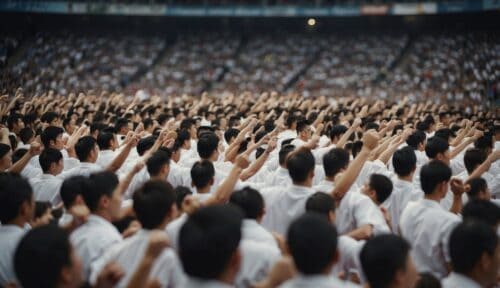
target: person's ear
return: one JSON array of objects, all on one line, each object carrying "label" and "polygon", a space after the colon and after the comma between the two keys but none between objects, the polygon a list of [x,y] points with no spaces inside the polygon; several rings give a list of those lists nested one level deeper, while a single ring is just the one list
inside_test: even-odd
[{"label": "person's ear", "polygon": [[492,258],[495,257],[495,252],[491,257],[488,253],[484,252],[483,252],[479,260],[479,267],[480,267],[482,271],[486,271],[490,270],[493,264]]},{"label": "person's ear", "polygon": [[100,200],[99,201],[99,206],[105,208],[107,208],[109,205],[110,201],[109,197],[105,196],[102,196]]},{"label": "person's ear", "polygon": [[315,175],[315,172],[313,168],[310,172],[310,176],[309,174],[310,179],[313,179]]},{"label": "person's ear", "polygon": [[72,283],[73,281],[72,276],[73,278],[73,274],[70,268],[65,266],[63,266],[60,272],[60,278],[58,282],[62,284],[62,285],[60,286],[65,287],[65,284]]},{"label": "person's ear", "polygon": [[214,185],[215,179],[214,181],[214,177],[212,177],[209,182],[210,186]]},{"label": "person's ear", "polygon": [[240,248],[237,248],[230,258],[230,261],[228,267],[232,267],[230,268],[235,269],[236,272],[240,270],[240,268],[242,265],[242,254],[240,250]]}]

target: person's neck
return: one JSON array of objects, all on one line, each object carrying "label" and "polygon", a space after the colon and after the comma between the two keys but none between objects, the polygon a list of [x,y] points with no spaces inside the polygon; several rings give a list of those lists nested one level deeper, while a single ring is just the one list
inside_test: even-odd
[{"label": "person's neck", "polygon": [[335,176],[325,176],[325,180],[332,182],[334,182]]},{"label": "person's neck", "polygon": [[426,194],[424,197],[424,199],[430,200],[438,202],[440,202],[440,201],[442,197],[441,197],[436,193],[432,193],[434,194]]},{"label": "person's neck", "polygon": [[159,175],[151,176],[150,179],[153,180],[165,180],[166,178],[166,176],[162,174],[157,174]]},{"label": "person's neck", "polygon": [[91,213],[97,216],[101,216],[100,217],[105,219],[109,222],[112,222],[112,219],[110,215],[105,211],[98,211]]},{"label": "person's neck", "polygon": [[24,225],[28,222],[21,216],[19,216],[17,217],[11,221],[5,224],[10,225],[12,225],[20,227],[22,229],[26,226]]},{"label": "person's neck", "polygon": [[211,186],[209,185],[206,186],[201,188],[196,188],[197,193],[200,194],[205,194],[210,192],[210,190]]},{"label": "person's neck", "polygon": [[307,180],[303,182],[293,182],[293,185],[297,186],[308,187],[312,187],[312,181]]},{"label": "person's neck", "polygon": [[413,182],[413,174],[408,174],[410,175],[402,176],[398,176],[399,179],[403,181],[409,182]]},{"label": "person's neck", "polygon": [[[490,283],[484,279],[488,278],[486,277],[484,277],[483,273],[480,272],[482,271],[477,271],[477,269],[473,269],[472,271],[466,274],[461,274],[464,276],[474,281],[479,284],[480,284],[481,287],[490,287],[490,286],[495,283]],[[460,274],[462,273],[457,273]]]}]

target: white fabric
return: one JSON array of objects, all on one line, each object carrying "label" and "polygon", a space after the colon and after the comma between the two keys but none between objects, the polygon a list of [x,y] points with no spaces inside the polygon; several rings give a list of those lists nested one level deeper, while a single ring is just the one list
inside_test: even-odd
[{"label": "white fabric", "polygon": [[323,288],[346,288],[361,287],[351,282],[346,282],[334,277],[326,275],[318,275],[310,276],[300,275],[287,281],[278,287],[283,288],[304,288],[308,287]]},{"label": "white fabric", "polygon": [[122,236],[114,226],[107,220],[99,216],[93,214],[88,217],[87,222],[75,230],[70,236],[70,240],[75,250],[81,258],[84,270],[85,280],[90,274],[90,268],[92,263],[97,260],[111,247],[115,244],[122,242]]},{"label": "white fabric", "polygon": [[51,202],[52,206],[56,206],[61,203],[60,190],[63,181],[60,177],[54,176],[50,174],[43,174],[37,177],[29,179],[29,182],[33,190],[34,196],[36,201],[46,201]]},{"label": "white fabric", "polygon": [[83,176],[88,177],[90,174],[103,171],[102,167],[94,163],[85,162],[81,162],[78,166],[63,173],[62,177],[67,178],[75,176]]},{"label": "white fabric", "polygon": [[221,282],[213,280],[206,280],[189,277],[184,283],[182,286],[184,288],[230,288],[234,287],[234,286]]},{"label": "white fabric", "polygon": [[[102,269],[106,264],[112,261],[118,264],[123,270],[125,274],[124,276],[115,287],[126,287],[138,266],[142,260],[148,246],[151,230],[140,229],[136,234],[116,245],[102,256],[98,261],[94,262],[96,265],[92,267],[91,283],[94,283]],[[149,279],[157,279],[160,283],[162,287],[180,287],[184,280],[184,274],[182,270],[182,266],[174,250],[170,248],[166,248],[156,259],[149,274]]]},{"label": "white fabric", "polygon": [[349,275],[352,273],[357,273],[361,280],[365,278],[362,275],[362,269],[360,259],[359,257],[361,250],[365,243],[365,241],[358,241],[348,236],[342,235],[338,237],[338,241],[339,259],[332,269],[332,276],[337,277],[342,271],[344,275]]},{"label": "white fabric", "polygon": [[14,254],[18,244],[21,239],[26,231],[23,229],[15,225],[2,225],[0,228],[0,285],[3,286],[10,282],[17,283],[13,262],[14,258]]},{"label": "white fabric", "polygon": [[258,282],[263,280],[277,261],[281,258],[281,254],[278,249],[271,247],[268,245],[250,240],[241,240],[239,246],[242,256],[242,264],[236,279],[235,287],[251,287]]},{"label": "white fabric", "polygon": [[188,218],[188,214],[184,213],[176,219],[171,222],[166,226],[165,230],[167,234],[169,237],[171,243],[171,247],[176,250],[178,250],[179,246],[179,238],[180,230]]},{"label": "white fabric", "polygon": [[391,226],[393,233],[400,235],[399,223],[401,214],[407,205],[411,201],[417,201],[423,198],[423,192],[416,189],[411,181],[410,182],[397,178],[392,180],[393,182],[393,190],[391,194],[387,200],[381,205],[386,208],[391,218]]},{"label": "white fabric", "polygon": [[449,276],[442,280],[442,287],[445,288],[479,288],[483,287],[481,285],[470,278],[462,274],[451,272]]},{"label": "white fabric", "polygon": [[291,185],[292,186],[280,187],[273,187],[260,191],[265,201],[266,213],[263,218],[262,224],[266,229],[280,233],[282,235],[286,235],[286,232],[291,222],[305,212],[305,203],[310,195],[311,195],[315,192],[312,188],[303,186]]},{"label": "white fabric", "polygon": [[456,225],[461,221],[460,217],[445,210],[435,201],[422,199],[417,202],[410,202],[404,210],[401,216],[400,223],[401,235],[411,243],[412,248],[411,253],[412,257],[415,262],[418,272],[429,272],[440,279],[447,275],[447,264],[450,260],[448,243],[451,232]]},{"label": "white fabric", "polygon": [[279,248],[275,239],[272,234],[259,224],[256,220],[252,219],[244,219],[242,226],[242,239],[247,240],[251,240],[260,243],[268,245],[277,249]]},{"label": "white fabric", "polygon": [[100,150],[99,153],[96,163],[98,165],[103,169],[110,165],[117,155],[118,154],[114,151],[110,150]]}]

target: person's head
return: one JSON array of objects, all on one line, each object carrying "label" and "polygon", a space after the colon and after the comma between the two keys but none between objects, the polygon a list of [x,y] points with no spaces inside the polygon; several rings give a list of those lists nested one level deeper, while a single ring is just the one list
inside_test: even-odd
[{"label": "person's head", "polygon": [[149,136],[139,140],[138,144],[136,147],[136,149],[139,155],[140,156],[144,155],[144,153],[151,149],[153,147],[156,140],[156,137],[154,136]]},{"label": "person's head", "polygon": [[193,193],[188,187],[182,186],[176,186],[174,190],[176,197],[176,202],[178,211],[185,212],[183,207],[184,199],[188,196],[193,194]]},{"label": "person's head", "polygon": [[154,122],[151,118],[147,118],[143,120],[144,131],[146,131],[150,133],[152,133],[154,129]]},{"label": "person's head", "polygon": [[311,136],[312,131],[310,126],[309,126],[305,120],[301,121],[299,121],[296,126],[297,138],[299,138],[304,141],[308,141]]},{"label": "person's head", "polygon": [[416,165],[417,161],[415,152],[413,148],[409,146],[407,146],[398,150],[393,154],[392,161],[395,173],[400,177],[405,177],[412,176],[416,169]]},{"label": "person's head", "polygon": [[499,268],[500,270],[500,247],[498,237],[496,231],[490,226],[480,221],[466,221],[454,228],[450,236],[449,243],[449,251],[452,265],[454,272],[473,277],[476,282],[480,283],[482,287],[489,287],[497,283]]},{"label": "person's head", "polygon": [[75,119],[71,118],[68,118],[64,119],[62,123],[63,123],[63,127],[66,132],[70,135],[75,131],[76,127],[76,123]]},{"label": "person's head", "polygon": [[24,223],[28,222],[33,218],[34,210],[34,200],[32,188],[28,181],[17,174],[7,173],[0,173],[0,221],[3,225],[13,223],[20,225],[24,225]]},{"label": "person's head", "polygon": [[426,144],[426,133],[420,130],[416,130],[407,138],[406,143],[415,150],[424,151]]},{"label": "person's head", "polygon": [[489,188],[485,179],[480,177],[476,177],[476,178],[469,179],[465,184],[469,186],[469,190],[467,191],[466,192],[469,199],[475,199],[490,200],[491,198],[491,194]]},{"label": "person's head", "polygon": [[464,164],[468,174],[472,174],[473,171],[486,160],[487,156],[482,150],[475,148],[471,148],[466,151],[464,155]]},{"label": "person's head", "polygon": [[[330,139],[333,143],[337,143],[337,142],[340,138],[348,129],[346,126],[342,125],[334,125],[330,130],[329,137],[330,135]],[[342,148],[341,146],[340,148]]]},{"label": "person's head", "polygon": [[233,140],[237,137],[240,132],[241,131],[235,128],[228,128],[224,133],[224,138],[227,144],[231,144]]},{"label": "person's head", "polygon": [[448,143],[449,143],[454,136],[453,137],[453,132],[451,129],[447,128],[441,128],[435,132],[434,137],[438,137],[444,140]]},{"label": "person's head", "polygon": [[184,129],[179,131],[177,136],[176,141],[180,147],[187,150],[191,149],[191,136],[188,130],[187,130]]},{"label": "person's head", "polygon": [[14,255],[14,270],[23,288],[55,287],[80,287],[83,283],[82,271],[83,267],[81,260],[73,248],[69,240],[69,235],[67,231],[55,225],[45,225],[28,231],[19,243]]},{"label": "person's head", "polygon": [[387,177],[381,174],[374,174],[376,173],[370,175],[368,182],[363,186],[362,192],[369,197],[372,201],[378,205],[382,204],[391,194],[393,189],[393,184],[391,180]]},{"label": "person's head", "polygon": [[99,147],[100,150],[114,150],[118,148],[118,144],[114,133],[106,132],[100,132],[97,138],[97,143]]},{"label": "person's head", "polygon": [[415,286],[415,288],[442,288],[441,283],[439,279],[438,279],[432,274],[428,272],[424,272],[426,273],[421,273],[419,274],[419,278]]},{"label": "person's head", "polygon": [[59,150],[51,148],[47,148],[43,150],[39,156],[39,162],[43,172],[46,174],[57,175],[63,171],[64,167],[63,155]]},{"label": "person's head", "polygon": [[90,190],[89,183],[87,178],[83,176],[74,176],[64,180],[62,184],[60,189],[60,193],[61,199],[64,205],[67,210],[71,208],[72,206],[85,204],[83,197],[84,191]]},{"label": "person's head", "polygon": [[377,235],[367,241],[361,251],[360,256],[361,265],[364,273],[371,287],[380,287],[386,288],[390,287],[407,288],[413,288],[417,280],[417,273],[416,268],[411,258],[410,253],[411,246],[407,241],[400,237],[392,234]]},{"label": "person's head", "polygon": [[158,150],[152,154],[150,158],[146,162],[147,170],[151,177],[154,177],[160,179],[166,179],[170,170],[169,165],[170,161],[170,157],[169,153],[163,150]]},{"label": "person's head", "polygon": [[216,280],[228,282],[228,284],[233,284],[235,278],[240,268],[242,261],[240,252],[238,248],[241,237],[241,227],[243,218],[243,214],[240,209],[231,205],[216,205],[201,208],[189,216],[186,222],[181,228],[179,238],[179,254],[185,273],[190,276],[206,280]]},{"label": "person's head", "polygon": [[19,133],[19,136],[21,140],[24,144],[31,144],[35,139],[35,135],[34,130],[28,127],[24,127],[26,128],[21,129]]},{"label": "person's head", "polygon": [[325,176],[330,178],[334,178],[338,173],[346,169],[347,169],[350,160],[349,153],[347,150],[340,148],[334,148],[329,151],[323,156],[323,167],[325,171]]},{"label": "person's head", "polygon": [[260,222],[265,213],[264,206],[264,200],[262,196],[258,191],[250,187],[246,187],[242,189],[235,191],[231,196],[229,202],[240,208],[244,213],[246,218],[256,220]]},{"label": "person's head", "polygon": [[107,172],[100,172],[92,174],[88,177],[89,183],[89,189],[82,191],[82,195],[85,202],[91,212],[102,216],[111,221],[118,220],[120,213],[121,203],[122,197],[118,188],[119,183],[118,178],[114,173],[105,171]]},{"label": "person's head", "polygon": [[10,146],[6,144],[2,143],[0,143],[0,171],[4,171],[11,167],[12,165],[12,151]]},{"label": "person's head", "polygon": [[336,208],[334,199],[331,195],[323,192],[317,192],[308,197],[306,203],[306,207],[305,205],[306,212],[313,212],[321,215],[325,217],[331,223],[335,223],[335,210]]},{"label": "person's head", "polygon": [[170,184],[163,180],[151,180],[147,182],[140,188],[133,193],[133,208],[137,218],[144,229],[163,229],[171,220],[176,218],[177,214],[177,208],[175,200],[176,200],[174,190]]},{"label": "person's head", "polygon": [[440,161],[436,160],[433,160],[421,167],[420,176],[421,187],[425,195],[437,195],[443,197],[445,196],[448,190],[448,184],[452,174],[451,169],[447,165]]},{"label": "person's head", "polygon": [[196,124],[194,120],[190,118],[186,118],[182,120],[180,124],[180,129],[182,130],[184,129],[188,131],[191,136],[191,138],[196,139],[197,133]]},{"label": "person's head", "polygon": [[[15,163],[21,159],[27,152],[28,154],[28,149],[24,148],[19,148],[15,150],[13,154],[12,152],[12,163]],[[2,166],[1,163],[0,166]],[[1,156],[0,158],[1,160]]]},{"label": "person's head", "polygon": [[30,223],[32,227],[36,227],[46,225],[48,224],[53,220],[51,203],[49,202],[41,201],[43,202],[37,201],[35,203],[34,216],[31,222]]},{"label": "person's head", "polygon": [[41,122],[46,123],[49,125],[54,126],[60,126],[60,119],[59,114],[55,113],[57,112],[50,111],[49,112],[45,112],[40,118]]},{"label": "person's head", "polygon": [[8,129],[14,133],[18,133],[19,131],[25,127],[23,120],[23,116],[21,114],[15,113],[11,113],[7,118],[6,120]]},{"label": "person's head", "polygon": [[440,112],[439,115],[439,121],[443,123],[446,127],[447,126],[450,124],[450,113],[448,112]]},{"label": "person's head", "polygon": [[291,130],[295,130],[297,125],[297,117],[295,115],[291,114],[289,114],[286,120],[286,124],[287,128]]},{"label": "person's head", "polygon": [[488,155],[493,151],[494,143],[492,135],[488,134],[487,134],[478,138],[474,143],[474,147],[481,150],[487,155]]},{"label": "person's head", "polygon": [[116,120],[114,127],[115,133],[121,135],[126,135],[131,129],[131,123],[129,119],[124,118],[120,118]]},{"label": "person's head", "polygon": [[430,159],[439,160],[443,162],[448,165],[449,165],[450,159],[449,150],[449,146],[448,142],[439,137],[432,137],[430,138],[429,138],[425,147],[426,156],[430,158]]},{"label": "person's head", "polygon": [[219,140],[216,134],[212,132],[204,132],[198,140],[197,145],[197,150],[199,155],[201,159],[207,159],[205,160],[215,161],[217,160],[219,155],[218,152],[218,146]]},{"label": "person's head", "polygon": [[280,150],[278,155],[279,165],[282,167],[286,168],[286,160],[289,154],[295,150],[295,146],[290,144],[286,144],[288,145],[283,145]]},{"label": "person's head", "polygon": [[208,186],[212,186],[214,183],[215,170],[213,165],[210,161],[206,160],[202,160],[195,162],[191,169],[191,173],[192,185],[197,189],[202,189]]},{"label": "person's head", "polygon": [[58,150],[62,150],[64,147],[64,142],[62,137],[64,132],[64,130],[60,127],[53,126],[49,126],[43,130],[40,137],[43,144],[45,148],[53,148]]},{"label": "person's head", "polygon": [[306,213],[293,221],[288,230],[287,235],[287,239],[288,247],[293,258],[296,268],[301,274],[308,275],[314,275],[328,273],[337,261],[339,256],[337,248],[337,232],[335,227],[324,217],[315,213]]},{"label": "person's head", "polygon": [[312,180],[314,176],[315,162],[314,156],[309,149],[301,148],[291,153],[287,158],[286,164],[289,174],[294,184],[300,184],[308,186],[312,186]]},{"label": "person's head", "polygon": [[468,201],[465,205],[462,210],[462,217],[464,221],[471,220],[481,221],[488,224],[496,229],[499,224],[500,226],[500,207],[494,203],[488,200],[484,200],[474,199],[475,200]]},{"label": "person's head", "polygon": [[80,138],[76,144],[75,147],[75,151],[79,160],[83,162],[95,163],[97,160],[99,152],[99,148],[98,148],[96,140],[91,136],[85,136],[81,138]]}]

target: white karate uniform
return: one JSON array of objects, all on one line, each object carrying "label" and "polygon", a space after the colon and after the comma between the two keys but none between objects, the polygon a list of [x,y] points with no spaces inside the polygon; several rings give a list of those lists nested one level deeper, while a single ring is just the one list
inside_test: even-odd
[{"label": "white karate uniform", "polygon": [[75,250],[81,258],[84,270],[85,280],[90,276],[90,268],[93,262],[97,260],[114,245],[123,241],[121,234],[118,231],[109,221],[95,214],[91,214],[88,218],[87,222],[75,230],[70,236],[70,240]]},{"label": "white karate uniform", "polygon": [[448,243],[451,232],[455,226],[459,224],[461,220],[460,217],[443,209],[438,202],[426,199],[422,199],[416,202],[410,202],[404,210],[400,219],[400,223],[401,235],[409,241],[412,247],[411,254],[419,273],[430,272],[439,279],[443,278],[448,274],[447,265],[450,260]]},{"label": "white karate uniform", "polygon": [[26,232],[26,230],[21,228],[16,225],[1,225],[0,228],[0,285],[3,286],[10,282],[18,283],[15,273],[14,268],[14,255],[18,244]]}]

